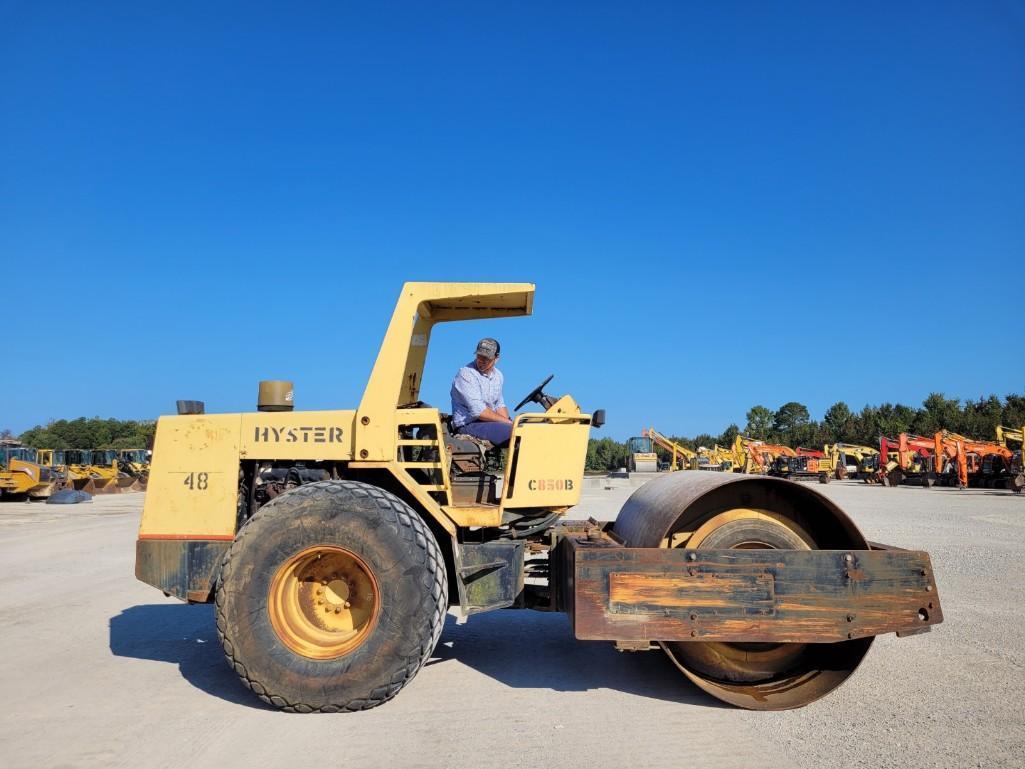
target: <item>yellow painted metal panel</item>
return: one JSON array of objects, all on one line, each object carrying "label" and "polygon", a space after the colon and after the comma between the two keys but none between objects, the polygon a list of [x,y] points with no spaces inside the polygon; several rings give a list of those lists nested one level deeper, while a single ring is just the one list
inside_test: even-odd
[{"label": "yellow painted metal panel", "polygon": [[231,538],[235,531],[239,464],[240,414],[212,415],[166,416],[158,419],[152,466],[140,528],[140,538]]},{"label": "yellow painted metal panel", "polygon": [[355,410],[332,410],[328,411],[257,412],[242,414],[240,447],[242,459],[269,458],[287,460],[347,460],[353,457],[353,432]]},{"label": "yellow painted metal panel", "polygon": [[0,489],[11,494],[20,494],[25,493],[31,488],[36,485],[36,481],[30,476],[25,473],[19,472],[0,472]]},{"label": "yellow painted metal panel", "polygon": [[[434,408],[416,408],[414,409],[399,409],[395,411],[396,431],[401,426],[429,426],[438,438],[434,443],[438,448],[439,463],[430,468],[421,463],[415,463],[409,467],[419,466],[423,469],[441,469],[442,488],[435,490],[446,491],[446,500],[452,500],[449,491],[450,484],[449,471],[449,464],[450,458],[443,441],[443,431],[441,423],[439,410]],[[400,444],[409,445],[405,439],[396,442]],[[406,467],[405,462],[399,465]]]},{"label": "yellow painted metal panel", "polygon": [[501,509],[570,507],[579,503],[590,423],[590,416],[570,417],[551,417],[536,415],[522,415],[516,419],[510,443],[509,460]]},{"label": "yellow painted metal panel", "polygon": [[442,510],[460,527],[495,527],[502,524],[502,513],[499,506],[473,507],[444,506]]},{"label": "yellow painted metal panel", "polygon": [[528,283],[447,283],[407,282],[402,288],[358,409],[358,419],[354,427],[360,455],[356,459],[375,461],[390,461],[395,453],[395,407],[417,401],[432,328],[437,322],[530,315],[533,306],[534,286]]},{"label": "yellow painted metal panel", "polygon": [[[406,471],[401,468],[397,462],[352,462],[349,467],[355,469],[382,469],[388,471],[416,500],[422,509],[439,523],[446,531],[454,536],[456,532],[455,525],[435,499],[428,495],[428,488],[415,482]],[[443,486],[440,490],[445,490]]]},{"label": "yellow painted metal panel", "polygon": [[36,498],[49,497],[56,485],[54,481],[46,481],[42,480],[43,471],[40,463],[11,458],[9,463],[8,472],[0,472],[0,489],[9,494],[21,494],[26,493],[31,497]]}]

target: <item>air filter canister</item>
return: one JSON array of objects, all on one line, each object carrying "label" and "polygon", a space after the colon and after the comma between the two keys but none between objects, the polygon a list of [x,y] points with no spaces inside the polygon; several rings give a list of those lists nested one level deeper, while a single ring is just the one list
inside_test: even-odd
[{"label": "air filter canister", "polygon": [[257,407],[259,411],[292,411],[294,406],[293,382],[282,380],[264,380],[259,383],[258,403]]}]

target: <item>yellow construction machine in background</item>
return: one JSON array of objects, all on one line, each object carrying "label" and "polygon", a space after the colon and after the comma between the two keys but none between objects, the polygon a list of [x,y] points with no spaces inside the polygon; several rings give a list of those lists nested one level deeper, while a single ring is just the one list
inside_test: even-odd
[{"label": "yellow construction machine in background", "polygon": [[637,436],[627,439],[628,464],[627,468],[628,472],[653,473],[658,471],[658,457],[655,451],[653,440],[647,436]]},{"label": "yellow construction machine in background", "polygon": [[67,488],[94,494],[103,494],[146,490],[149,467],[149,452],[143,449],[123,450],[69,450],[33,449],[8,441],[0,450],[0,490],[6,497],[27,496],[32,499],[48,497],[60,489]]},{"label": "yellow construction machine in background", "polygon": [[698,448],[698,469],[702,470],[726,472],[732,472],[735,457],[732,450],[715,444],[712,449],[702,446]]},{"label": "yellow construction machine in background", "polygon": [[127,484],[129,489],[135,491],[143,491],[147,488],[150,465],[150,452],[144,449],[128,449],[117,451],[117,462],[121,476],[131,478],[131,483]]},{"label": "yellow construction machine in background", "polygon": [[1009,443],[1017,444],[1017,450],[1022,450],[1025,446],[1025,427],[1019,428],[1011,428],[1003,426],[996,426],[996,442],[1009,448],[1013,448]]},{"label": "yellow construction machine in background", "polygon": [[37,455],[39,463],[50,470],[58,479],[58,485],[60,489],[69,488],[73,488],[69,478],[66,460],[64,451],[60,450],[46,449],[37,449]]},{"label": "yellow construction machine in background", "polygon": [[63,451],[68,482],[73,489],[91,494],[102,494],[117,493],[122,490],[118,482],[119,474],[116,462],[116,452],[79,449],[71,449]]},{"label": "yellow construction machine in background", "polygon": [[118,493],[128,487],[131,482],[126,482],[120,471],[117,460],[117,452],[113,450],[93,450],[91,454],[90,467],[95,489],[94,493]]},{"label": "yellow construction machine in background", "polygon": [[864,479],[872,475],[875,470],[873,458],[878,457],[880,450],[872,447],[847,443],[840,442],[833,444],[825,444],[823,453],[832,458],[835,477],[839,479],[852,478]]},{"label": "yellow construction machine in background", "polygon": [[642,431],[642,436],[651,440],[656,446],[665,450],[670,456],[667,469],[671,472],[681,470],[698,469],[698,453],[667,437],[653,428],[650,427]]},{"label": "yellow construction machine in background", "polygon": [[148,473],[150,464],[150,452],[144,449],[130,449],[126,450],[119,450],[117,453],[119,464],[124,468],[130,469],[133,473],[142,474]]},{"label": "yellow construction machine in background", "polygon": [[26,447],[17,442],[7,441],[0,445],[0,498],[13,498],[46,499],[63,486],[63,478],[49,467],[41,463],[36,449]]},{"label": "yellow construction machine in background", "polygon": [[798,455],[792,448],[779,444],[771,444],[765,441],[737,434],[733,444],[731,454],[733,472],[748,474],[768,474],[772,467],[773,460],[777,457],[784,456],[793,457]]},{"label": "yellow construction machine in background", "polygon": [[1010,472],[1011,476],[1008,487],[1016,493],[1021,493],[1025,487],[1025,426],[1018,428],[1010,428],[997,425],[996,432],[997,443],[1004,446],[1013,452],[1010,464]]},{"label": "yellow construction machine in background", "polygon": [[75,490],[93,492],[95,488],[92,482],[93,478],[91,466],[92,450],[69,449],[62,452],[68,485]]}]

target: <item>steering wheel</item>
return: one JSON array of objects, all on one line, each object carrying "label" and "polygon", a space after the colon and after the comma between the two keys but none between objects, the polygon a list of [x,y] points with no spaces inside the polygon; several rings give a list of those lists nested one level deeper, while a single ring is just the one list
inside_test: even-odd
[{"label": "steering wheel", "polygon": [[544,387],[553,379],[554,374],[548,376],[542,383],[531,391],[513,410],[517,411],[529,402],[540,402],[540,396],[542,393]]}]

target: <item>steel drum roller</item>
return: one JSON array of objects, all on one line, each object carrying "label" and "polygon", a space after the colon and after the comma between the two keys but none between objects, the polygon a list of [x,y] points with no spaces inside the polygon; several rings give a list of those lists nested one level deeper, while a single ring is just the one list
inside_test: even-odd
[{"label": "steel drum roller", "polygon": [[[630,497],[618,515],[614,529],[629,547],[680,547],[721,550],[739,548],[868,550],[868,543],[856,526],[833,502],[805,485],[770,477],[708,472],[677,472],[645,484]],[[669,657],[690,680],[706,692],[733,705],[755,710],[778,710],[799,707],[821,697],[844,682],[862,661],[873,639],[869,637],[835,643],[817,644],[777,643],[659,642]]]}]

